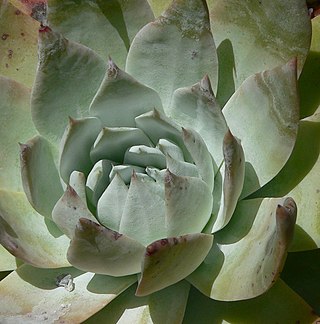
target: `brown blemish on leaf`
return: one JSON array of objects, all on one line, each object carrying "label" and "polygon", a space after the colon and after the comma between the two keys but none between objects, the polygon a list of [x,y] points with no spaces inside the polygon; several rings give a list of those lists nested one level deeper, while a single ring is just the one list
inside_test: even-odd
[{"label": "brown blemish on leaf", "polygon": [[8,52],[8,58],[11,59],[13,55],[13,50],[9,49]]},{"label": "brown blemish on leaf", "polygon": [[156,242],[153,243],[148,246],[147,245],[146,252],[146,256],[150,256],[154,254],[158,251]]},{"label": "brown blemish on leaf", "polygon": [[18,9],[16,10],[15,11],[15,15],[20,15],[21,13],[22,12]]},{"label": "brown blemish on leaf", "polygon": [[160,243],[163,247],[164,246],[168,244],[168,239],[161,239]]},{"label": "brown blemish on leaf", "polygon": [[9,34],[5,33],[3,33],[1,37],[2,40],[6,40],[9,36]]}]

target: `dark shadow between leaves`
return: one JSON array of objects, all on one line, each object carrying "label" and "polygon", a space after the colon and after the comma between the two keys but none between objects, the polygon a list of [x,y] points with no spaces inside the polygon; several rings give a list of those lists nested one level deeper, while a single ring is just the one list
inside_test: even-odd
[{"label": "dark shadow between leaves", "polygon": [[299,79],[298,84],[298,88],[300,96],[300,106],[301,108],[300,113],[300,117],[303,118],[313,114],[320,104],[320,93],[319,89],[320,79],[320,53],[318,52],[310,51]]},{"label": "dark shadow between leaves", "polygon": [[218,88],[216,96],[219,103],[222,108],[228,100],[235,91],[234,72],[235,74],[235,61],[233,49],[231,41],[229,39],[225,39],[225,40],[221,42],[217,49],[218,60],[219,64],[218,78]]},{"label": "dark shadow between leaves", "polygon": [[288,253],[288,256],[286,261],[285,266],[282,272],[281,277],[286,283],[286,284],[301,296],[314,310],[317,315],[320,316],[320,303],[319,299],[320,285],[320,248],[315,250],[298,252],[292,252]]},{"label": "dark shadow between leaves", "polygon": [[88,291],[98,294],[118,294],[119,288],[122,285],[127,286],[126,283],[126,279],[127,277],[129,281],[131,281],[133,276],[137,275],[133,275],[121,277],[113,277],[106,275],[99,274],[95,274],[88,284],[87,287]]},{"label": "dark shadow between leaves", "polygon": [[215,239],[218,243],[223,244],[231,244],[239,241],[248,234],[253,224],[260,206],[262,202],[262,199],[254,199],[252,200],[245,200],[239,201],[231,219],[227,226],[222,229],[215,234]]},{"label": "dark shadow between leaves", "polygon": [[56,279],[59,276],[63,274],[71,274],[72,278],[74,278],[84,273],[84,272],[72,267],[59,268],[55,269],[49,269],[37,268],[30,265],[25,264],[20,267],[16,270],[17,274],[24,280],[28,282],[34,286],[42,289],[49,290],[57,288]]},{"label": "dark shadow between leaves", "polygon": [[112,26],[116,29],[120,36],[128,52],[130,46],[130,42],[124,17],[123,14],[121,6],[117,0],[109,0],[107,1],[97,0],[97,3],[101,11]]},{"label": "dark shadow between leaves", "polygon": [[47,228],[50,233],[54,238],[58,238],[64,235],[61,231],[53,221],[45,217],[45,223]]}]

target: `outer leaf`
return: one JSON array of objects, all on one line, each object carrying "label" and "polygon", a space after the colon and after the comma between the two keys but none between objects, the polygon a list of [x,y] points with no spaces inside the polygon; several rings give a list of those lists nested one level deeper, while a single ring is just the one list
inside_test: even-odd
[{"label": "outer leaf", "polygon": [[34,123],[41,134],[56,143],[59,143],[70,116],[74,118],[87,116],[89,105],[101,82],[105,73],[106,65],[96,53],[89,49],[76,43],[69,41],[47,27],[40,29],[39,40],[39,63],[35,83],[33,87],[32,98],[32,112]]},{"label": "outer leaf", "polygon": [[16,264],[16,260],[14,256],[12,255],[1,245],[0,248],[0,272],[12,270],[16,269],[17,265]]},{"label": "outer leaf", "polygon": [[[75,2],[68,2],[61,0],[49,0],[49,14],[48,16],[49,24],[74,41],[79,42],[91,48],[103,57],[109,54],[118,62],[121,67],[124,67],[127,51],[135,34],[147,23],[154,19],[151,9],[146,0],[137,0],[133,1],[119,0],[111,0],[105,1],[99,0]],[[81,31],[79,28],[79,20],[81,23]]]},{"label": "outer leaf", "polygon": [[[284,165],[288,158],[294,146],[297,133],[299,117],[299,104],[296,87],[296,61],[294,60],[283,66],[249,77],[235,93],[225,107],[223,111],[229,126],[235,136],[241,139],[247,163],[251,163],[259,179],[260,185],[264,185],[268,181],[274,177]],[[286,92],[286,96],[282,95]]]},{"label": "outer leaf", "polygon": [[192,128],[198,132],[204,140],[217,165],[220,165],[223,159],[222,148],[223,139],[228,129],[225,119],[221,111],[221,109],[214,96],[208,76],[205,76],[201,81],[190,87],[177,89],[174,93],[172,102],[168,114],[172,118],[180,125],[184,127]]},{"label": "outer leaf", "polygon": [[75,230],[75,234],[70,244],[68,251],[68,259],[70,263],[79,269],[86,271],[91,271],[95,273],[120,277],[141,272],[141,261],[145,249],[143,245],[127,236],[118,233],[102,226],[86,218],[80,218]]},{"label": "outer leaf", "polygon": [[200,0],[189,0],[187,1],[175,0],[165,13],[154,22],[147,25],[137,34],[130,48],[126,65],[126,70],[140,81],[145,84],[155,89],[159,93],[162,100],[165,111],[169,106],[174,91],[178,88],[188,86],[195,83],[208,73],[216,89],[217,71],[217,60],[215,47],[211,33],[207,7],[204,1]]},{"label": "outer leaf", "polygon": [[107,73],[101,85],[90,106],[90,113],[95,116],[99,117],[103,124],[103,126],[114,127],[118,127],[122,126],[133,127],[135,126],[135,117],[155,108],[162,110],[162,103],[157,93],[153,90],[145,86],[117,67],[113,61],[109,59],[109,65]]},{"label": "outer leaf", "polygon": [[159,290],[174,284],[183,279],[197,268],[204,259],[212,246],[213,236],[205,234],[198,233],[196,234],[191,234],[155,241],[146,248],[146,252],[142,266],[142,273],[136,293],[137,296],[143,296]]},{"label": "outer leaf", "polygon": [[164,182],[165,188],[165,198],[166,210],[165,221],[167,229],[167,236],[177,236],[190,233],[198,233],[202,231],[209,219],[211,215],[213,201],[212,192],[205,182],[198,178],[194,177],[182,177],[174,175],[168,170],[166,173]]},{"label": "outer leaf", "polygon": [[51,219],[52,210],[57,201],[61,196],[63,192],[58,171],[53,159],[52,149],[47,141],[42,137],[36,136],[25,144],[20,144],[21,173],[24,191],[30,203],[38,213]]},{"label": "outer leaf", "polygon": [[194,289],[190,290],[190,297],[187,306],[184,321],[185,324],[201,323],[257,323],[261,324],[278,323],[313,323],[317,318],[310,306],[297,294],[288,287],[283,281],[279,280],[270,290],[263,295],[253,299],[235,302],[221,302],[210,299],[201,294],[198,290]]},{"label": "outer leaf", "polygon": [[[296,218],[296,205],[290,197],[283,202],[283,206],[280,205],[281,200],[271,199],[269,200],[265,199],[260,206],[252,226],[248,234],[241,232],[243,230],[240,226],[238,234],[233,226],[229,231],[227,226],[224,232],[216,233],[216,240],[219,245],[215,245],[204,262],[188,279],[192,284],[205,294],[216,300],[229,301],[240,300],[252,298],[260,295],[270,288],[278,277],[282,269],[288,249],[293,237],[294,225]],[[256,208],[256,201],[246,201],[246,209],[242,210],[242,215],[239,213],[233,217],[245,217],[250,214],[252,208]],[[241,239],[236,236],[240,233],[245,236]]]},{"label": "outer leaf", "polygon": [[31,18],[27,16],[7,1],[1,1],[0,24],[0,50],[1,54],[0,59],[0,74],[13,79],[29,87],[32,85],[34,78],[34,73],[36,69],[37,57],[37,37],[38,23]]},{"label": "outer leaf", "polygon": [[240,1],[208,0],[210,13],[212,33],[216,42],[219,60],[219,79],[218,99],[223,105],[246,78],[255,73],[270,69],[285,63],[294,57],[298,57],[298,71],[301,71],[304,62],[309,48],[311,31],[310,24],[310,19],[308,15],[305,1],[297,0],[286,2],[281,0],[269,1],[262,1],[250,0]]},{"label": "outer leaf", "polygon": [[50,233],[50,229],[45,225],[43,217],[35,212],[31,207],[24,194],[20,193],[14,193],[0,190],[0,241],[3,246],[14,255],[25,262],[39,267],[52,268],[67,266],[69,265],[65,257],[68,244],[68,240],[65,236],[55,237]]},{"label": "outer leaf", "polygon": [[31,120],[29,103],[30,97],[30,92],[28,88],[12,80],[6,78],[0,77],[0,109],[1,117],[0,140],[0,150],[3,154],[0,154],[0,166],[1,170],[0,175],[0,188],[6,188],[13,191],[22,191],[22,186],[20,174],[19,151],[18,142],[22,142],[26,141],[36,133],[36,131]]},{"label": "outer leaf", "polygon": [[57,275],[64,273],[65,269],[59,269],[58,271],[44,270],[40,273],[32,268],[24,265],[24,276],[28,275],[30,283],[25,281],[15,272],[11,274],[1,281],[0,286],[1,303],[0,308],[0,321],[4,320],[9,323],[26,322],[28,319],[34,322],[49,321],[47,322],[62,321],[73,323],[80,323],[98,311],[106,305],[136,280],[136,276],[119,278],[107,277],[100,283],[107,288],[104,292],[99,294],[88,291],[88,283],[92,280],[93,274],[88,273],[77,276],[74,280],[75,288],[71,293],[62,287],[58,288],[53,286],[44,288],[35,286],[34,282],[52,283],[54,285]]}]

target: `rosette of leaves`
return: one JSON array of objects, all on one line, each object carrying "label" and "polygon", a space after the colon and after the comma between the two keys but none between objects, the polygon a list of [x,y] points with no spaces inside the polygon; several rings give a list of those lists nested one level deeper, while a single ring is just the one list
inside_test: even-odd
[{"label": "rosette of leaves", "polygon": [[[108,322],[192,322],[201,314],[203,322],[246,322],[249,316],[257,321],[310,322],[316,319],[314,300],[302,290],[299,297],[290,287],[298,291],[290,265],[285,270],[284,282],[280,277],[290,246],[294,251],[315,249],[319,243],[319,231],[307,221],[307,214],[315,223],[318,215],[317,206],[307,202],[315,197],[313,184],[318,174],[319,130],[316,99],[305,85],[311,74],[305,69],[297,83],[309,49],[310,22],[304,1],[290,3],[254,1],[225,1],[175,0],[165,9],[166,2],[126,1],[84,1],[76,3],[53,0],[48,2],[48,16],[43,2],[27,6],[17,1],[3,4],[1,22],[8,30],[2,46],[16,46],[2,68],[1,89],[1,108],[4,126],[1,131],[1,151],[0,232],[2,271],[16,270],[1,281],[1,321],[25,321]],[[38,66],[34,77],[34,47],[30,46],[30,52],[22,53],[17,41],[34,40],[39,24],[26,15],[30,14],[42,21],[39,31]],[[307,144],[311,152],[300,165]],[[298,87],[303,95],[299,108]],[[306,61],[306,69],[316,59]],[[20,163],[17,146],[20,141]]]}]

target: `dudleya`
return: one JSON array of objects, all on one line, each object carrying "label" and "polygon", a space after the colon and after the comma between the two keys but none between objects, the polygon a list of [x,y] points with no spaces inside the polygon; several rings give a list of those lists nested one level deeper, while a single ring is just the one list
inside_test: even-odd
[{"label": "dudleya", "polygon": [[[279,279],[294,234],[297,211],[296,201],[287,194],[303,177],[304,167],[295,183],[283,184],[280,170],[291,170],[290,161],[295,158],[298,128],[309,123],[319,130],[316,114],[303,124],[300,120],[297,81],[308,51],[310,33],[306,7],[302,1],[294,1],[290,12],[296,14],[295,27],[279,24],[293,29],[293,35],[271,39],[270,21],[275,13],[282,17],[283,13],[273,10],[269,4],[248,2],[248,6],[198,0],[176,0],[153,22],[153,13],[146,1],[109,1],[85,1],[80,4],[49,1],[49,17],[35,9],[32,14],[40,19],[38,65],[31,95],[32,127],[29,110],[30,89],[6,77],[1,77],[2,107],[7,123],[21,126],[21,134],[8,138],[20,143],[21,181],[17,174],[15,151],[0,159],[1,166],[6,172],[1,175],[0,212],[0,241],[4,248],[19,259],[19,268],[0,283],[3,303],[0,307],[1,321],[50,321],[81,322],[91,317],[92,322],[107,318],[109,322],[131,322],[177,323],[192,321],[191,306],[197,289],[219,310],[219,302],[248,300],[274,290],[298,309],[284,317],[285,321],[316,319],[310,307]],[[253,33],[249,23],[248,34],[243,36],[237,29],[253,12],[265,38],[252,49],[263,58],[251,57],[241,43]],[[221,18],[229,9],[233,14],[238,7],[239,21],[224,31],[227,20]],[[287,47],[298,34],[300,38],[295,46]],[[9,264],[8,254],[3,250],[1,256]],[[161,5],[150,1],[156,13]],[[217,44],[212,38],[217,28]],[[317,234],[310,234],[318,244]],[[78,27],[83,18],[84,30]]]}]

